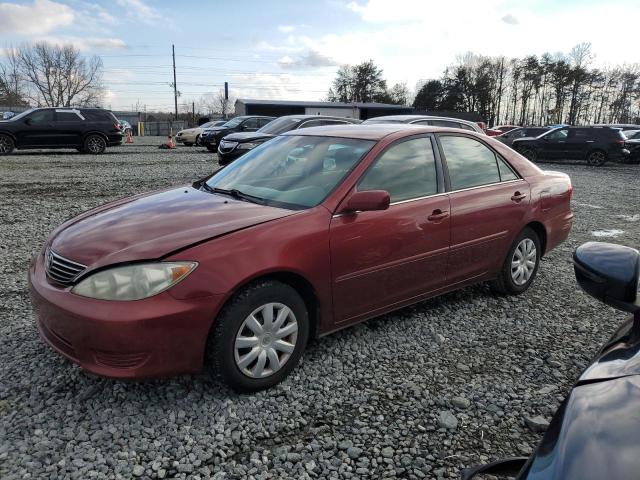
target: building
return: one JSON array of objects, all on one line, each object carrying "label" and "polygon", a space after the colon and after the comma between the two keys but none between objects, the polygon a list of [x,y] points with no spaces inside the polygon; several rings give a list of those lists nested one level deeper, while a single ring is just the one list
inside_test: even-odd
[{"label": "building", "polygon": [[235,115],[256,115],[279,116],[299,114],[316,115],[328,115],[353,118],[364,120],[373,117],[386,115],[409,114],[413,112],[414,107],[379,103],[365,103],[357,102],[353,103],[306,101],[255,100],[251,99],[238,99],[235,103]]}]

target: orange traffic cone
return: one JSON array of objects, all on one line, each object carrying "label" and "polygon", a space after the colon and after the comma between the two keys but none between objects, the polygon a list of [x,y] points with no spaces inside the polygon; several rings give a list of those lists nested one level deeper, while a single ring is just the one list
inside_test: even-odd
[{"label": "orange traffic cone", "polygon": [[176,148],[175,147],[175,145],[173,141],[172,127],[170,127],[169,131],[167,144],[167,148],[172,149]]},{"label": "orange traffic cone", "polygon": [[127,144],[133,144],[132,134],[131,131],[128,131],[127,134],[127,138],[125,142]]}]

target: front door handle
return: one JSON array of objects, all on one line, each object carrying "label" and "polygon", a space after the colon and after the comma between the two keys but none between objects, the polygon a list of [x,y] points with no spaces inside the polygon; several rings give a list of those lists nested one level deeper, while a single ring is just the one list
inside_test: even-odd
[{"label": "front door handle", "polygon": [[432,214],[427,217],[428,220],[434,222],[438,222],[442,220],[448,216],[450,212],[446,211],[442,211],[441,209],[435,209],[432,213]]},{"label": "front door handle", "polygon": [[519,191],[516,191],[512,197],[511,195],[511,200],[517,203],[521,201],[528,196],[527,195],[527,194],[520,193]]}]

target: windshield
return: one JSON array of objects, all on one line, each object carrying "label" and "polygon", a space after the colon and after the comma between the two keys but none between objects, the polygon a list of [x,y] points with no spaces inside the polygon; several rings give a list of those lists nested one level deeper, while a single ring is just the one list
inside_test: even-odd
[{"label": "windshield", "polygon": [[237,190],[244,194],[259,198],[264,204],[295,209],[308,208],[318,205],[342,180],[347,174],[373,146],[376,142],[367,140],[308,136],[281,136],[257,147],[215,174],[206,182],[209,189]]},{"label": "windshield", "polygon": [[278,135],[293,129],[301,123],[301,119],[297,118],[285,118],[283,117],[270,122],[266,125],[259,129],[258,132],[267,134]]},{"label": "windshield", "polygon": [[36,109],[29,109],[31,110],[27,110],[8,119],[9,121],[13,121],[18,120],[25,117],[34,111]]},{"label": "windshield", "polygon": [[245,119],[241,117],[237,117],[231,120],[230,120],[223,125],[224,127],[228,127],[232,128],[237,126]]},{"label": "windshield", "polygon": [[640,130],[628,130],[622,132],[626,139],[631,139],[637,136],[640,131]]}]

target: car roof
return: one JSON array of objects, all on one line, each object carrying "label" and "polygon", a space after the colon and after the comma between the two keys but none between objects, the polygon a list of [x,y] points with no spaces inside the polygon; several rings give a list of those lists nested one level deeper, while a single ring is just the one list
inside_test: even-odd
[{"label": "car roof", "polygon": [[[454,128],[427,126],[420,126],[403,123],[394,123],[390,124],[366,124],[338,125],[313,127],[285,132],[280,135],[291,136],[318,136],[335,137],[356,139],[373,140],[377,141],[389,135],[400,132],[407,132],[407,136],[412,133],[418,134],[421,133],[442,132],[461,133],[460,129]],[[477,134],[477,132],[463,131],[465,133]]]},{"label": "car roof", "polygon": [[403,122],[407,123],[414,120],[446,120],[464,123],[469,124],[477,125],[476,123],[467,120],[451,117],[442,116],[424,115],[388,115],[386,116],[373,117],[366,120],[391,120],[399,122]]},{"label": "car roof", "polygon": [[277,119],[284,118],[298,119],[302,120],[313,119],[322,119],[341,120],[358,123],[360,120],[348,117],[344,117],[327,115],[300,114],[299,114],[293,115],[288,115],[277,117]]}]

